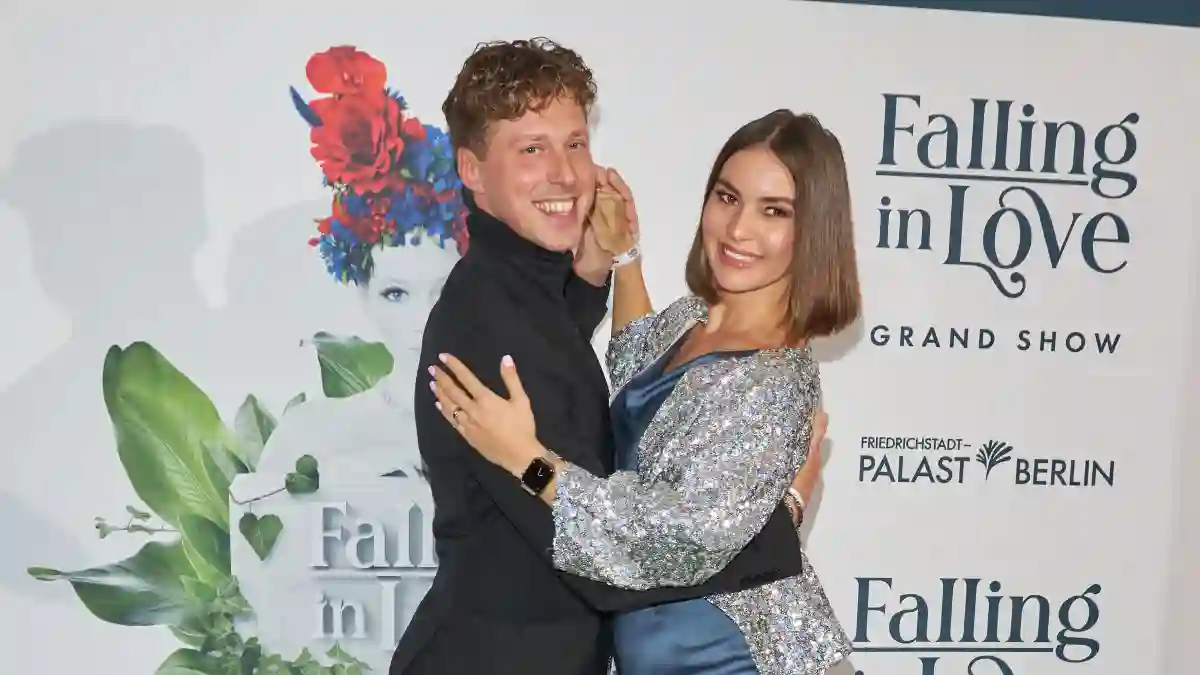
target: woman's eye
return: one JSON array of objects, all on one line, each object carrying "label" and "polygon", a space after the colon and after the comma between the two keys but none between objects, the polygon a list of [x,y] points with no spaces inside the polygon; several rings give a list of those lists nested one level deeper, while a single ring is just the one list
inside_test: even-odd
[{"label": "woman's eye", "polygon": [[390,302],[399,302],[405,298],[408,294],[406,290],[398,286],[391,286],[381,291],[380,296],[384,299]]}]

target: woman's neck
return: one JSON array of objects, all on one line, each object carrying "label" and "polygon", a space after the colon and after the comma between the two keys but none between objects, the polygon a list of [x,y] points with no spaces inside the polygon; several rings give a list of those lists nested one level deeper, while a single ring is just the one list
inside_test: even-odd
[{"label": "woman's neck", "polygon": [[786,286],[776,285],[744,293],[722,294],[710,310],[710,321],[707,328],[708,332],[734,336],[752,336],[755,340],[770,344],[785,344],[787,329],[785,320],[787,309]]},{"label": "woman's neck", "polygon": [[396,367],[393,371],[379,380],[374,387],[383,397],[385,403],[390,406],[410,411],[412,406],[413,385],[416,376],[415,369]]}]

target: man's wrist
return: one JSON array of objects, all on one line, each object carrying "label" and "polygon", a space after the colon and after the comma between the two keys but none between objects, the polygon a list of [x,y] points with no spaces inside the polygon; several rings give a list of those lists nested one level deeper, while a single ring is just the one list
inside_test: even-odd
[{"label": "man's wrist", "polygon": [[526,451],[522,452],[519,457],[514,459],[509,466],[505,467],[508,472],[520,479],[532,463],[539,459],[549,462],[558,471],[562,460],[556,454],[544,447],[541,443],[537,442],[529,446]]},{"label": "man's wrist", "polygon": [[611,265],[604,267],[598,267],[595,269],[576,269],[575,273],[588,284],[597,288],[602,288],[608,285],[612,269]]}]

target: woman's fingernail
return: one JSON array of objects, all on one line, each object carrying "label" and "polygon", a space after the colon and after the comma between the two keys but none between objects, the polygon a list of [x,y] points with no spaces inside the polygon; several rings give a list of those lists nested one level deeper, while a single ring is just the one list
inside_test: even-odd
[{"label": "woman's fingernail", "polygon": [[447,357],[448,355],[444,353],[438,355],[439,360],[443,363],[447,361]]},{"label": "woman's fingernail", "polygon": [[435,408],[440,412],[443,408],[442,403],[441,405],[440,401],[435,401]]},{"label": "woman's fingernail", "polygon": [[427,370],[430,376],[432,377],[436,377],[436,371],[435,367],[431,365],[432,366],[429,366]]},{"label": "woman's fingernail", "polygon": [[436,393],[437,389],[437,385],[435,381],[431,381],[430,380],[429,385],[430,390]]},{"label": "woman's fingernail", "polygon": [[503,356],[501,361],[502,365],[508,367],[512,367],[514,363],[513,358],[509,355]]}]

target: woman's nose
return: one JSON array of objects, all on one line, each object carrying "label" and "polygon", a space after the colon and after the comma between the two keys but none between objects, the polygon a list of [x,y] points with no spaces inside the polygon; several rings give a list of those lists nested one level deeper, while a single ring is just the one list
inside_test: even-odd
[{"label": "woman's nose", "polygon": [[744,209],[738,208],[731,216],[726,226],[726,236],[731,239],[738,240],[745,239],[748,235],[749,225],[746,218]]}]

